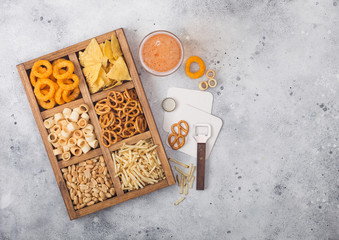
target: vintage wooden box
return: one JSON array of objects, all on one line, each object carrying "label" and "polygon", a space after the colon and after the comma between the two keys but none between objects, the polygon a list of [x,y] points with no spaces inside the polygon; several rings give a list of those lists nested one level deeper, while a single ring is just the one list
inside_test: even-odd
[{"label": "vintage wooden box", "polygon": [[[47,152],[53,170],[70,218],[72,220],[128,200],[174,184],[175,182],[172,172],[151,111],[131,53],[123,29],[117,29],[117,30],[95,37],[99,44],[110,38],[111,34],[116,34],[120,44],[123,55],[133,80],[117,87],[112,90],[122,91],[126,88],[135,88],[148,125],[148,131],[113,144],[109,149],[103,146],[99,140],[99,147],[77,157],[73,156],[69,161],[59,161],[53,153],[53,147],[47,140],[48,133],[43,123],[44,119],[49,118],[66,107],[73,108],[84,102],[89,106],[89,114],[91,122],[94,127],[94,131],[97,137],[101,135],[101,129],[97,115],[94,109],[94,102],[104,98],[111,89],[102,91],[94,94],[90,94],[77,55],[78,51],[83,51],[91,40],[87,40],[74,45],[20,64],[16,66],[20,76],[35,119]],[[79,99],[73,101],[47,110],[41,109],[38,104],[31,85],[28,74],[35,61],[42,59],[52,61],[61,57],[65,57],[74,63],[75,68],[74,72],[78,75],[80,81],[79,86],[81,94]],[[122,191],[120,180],[116,176],[111,152],[120,148],[125,141],[128,144],[133,144],[137,142],[141,139],[147,139],[152,138],[154,143],[158,145],[157,152],[165,173],[166,178],[153,185],[148,185],[142,189],[126,192]],[[91,206],[87,206],[79,210],[74,210],[71,198],[61,171],[62,168],[90,159],[97,156],[103,156],[114,186],[116,192],[115,196],[102,202],[99,202]]]}]

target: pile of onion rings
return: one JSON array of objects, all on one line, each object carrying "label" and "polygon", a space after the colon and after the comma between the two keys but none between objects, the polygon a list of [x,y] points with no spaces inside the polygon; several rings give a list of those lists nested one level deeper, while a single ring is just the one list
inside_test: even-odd
[{"label": "pile of onion rings", "polygon": [[30,75],[30,81],[34,89],[34,93],[37,99],[40,106],[45,109],[49,109],[53,108],[56,104],[61,105],[67,102],[73,101],[78,97],[80,93],[79,84],[79,80],[78,76],[74,72],[74,64],[70,61],[62,58],[55,60],[52,64],[47,60],[39,60],[35,62],[31,70]]},{"label": "pile of onion rings", "polygon": [[99,122],[103,131],[102,130],[101,141],[105,147],[109,147],[114,144],[123,139],[131,137],[137,134],[145,132],[147,129],[147,123],[145,118],[139,101],[136,93],[134,89],[126,89],[122,92],[115,91],[113,90],[108,93],[107,98],[102,99],[95,104],[95,110],[99,117]]}]

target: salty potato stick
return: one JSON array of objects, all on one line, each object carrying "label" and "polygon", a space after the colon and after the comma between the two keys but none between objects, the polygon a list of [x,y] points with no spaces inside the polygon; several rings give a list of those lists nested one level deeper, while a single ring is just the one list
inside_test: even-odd
[{"label": "salty potato stick", "polygon": [[184,172],[177,167],[175,165],[175,168],[178,172],[187,177],[188,177],[188,174]]},{"label": "salty potato stick", "polygon": [[184,197],[180,198],[177,202],[174,203],[175,206],[181,203],[185,198],[186,197]]},{"label": "salty potato stick", "polygon": [[195,169],[195,165],[194,167],[192,163],[190,166],[190,170],[189,177],[188,176],[189,181],[190,181]]},{"label": "salty potato stick", "polygon": [[178,174],[176,174],[176,179],[179,187],[180,182],[179,179]]},{"label": "salty potato stick", "polygon": [[188,193],[188,184],[186,184],[185,187],[185,197]]},{"label": "salty potato stick", "polygon": [[184,177],[185,176],[181,175],[180,188],[180,194],[184,193],[183,192],[183,187]]},{"label": "salty potato stick", "polygon": [[195,178],[196,177],[192,176],[190,184],[190,188],[194,187],[193,186],[193,183]]},{"label": "salty potato stick", "polygon": [[189,166],[176,160],[172,158],[169,158],[169,160],[183,167],[188,168],[189,168]]}]

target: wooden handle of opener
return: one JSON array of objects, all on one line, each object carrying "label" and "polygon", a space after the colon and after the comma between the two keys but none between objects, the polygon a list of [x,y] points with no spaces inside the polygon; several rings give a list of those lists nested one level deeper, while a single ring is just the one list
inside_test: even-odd
[{"label": "wooden handle of opener", "polygon": [[197,150],[197,181],[196,190],[204,190],[205,169],[205,165],[206,147],[206,143],[198,143]]}]

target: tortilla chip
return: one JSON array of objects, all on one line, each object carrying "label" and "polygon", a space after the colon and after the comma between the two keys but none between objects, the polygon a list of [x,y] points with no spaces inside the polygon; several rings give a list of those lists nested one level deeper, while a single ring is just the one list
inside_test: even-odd
[{"label": "tortilla chip", "polygon": [[128,69],[124,60],[122,56],[120,56],[116,61],[112,68],[110,70],[107,74],[107,76],[108,78],[116,80],[116,81],[131,80],[131,78]]},{"label": "tortilla chip", "polygon": [[79,53],[79,58],[80,62],[83,67],[86,67],[98,64],[99,62],[101,65],[102,61],[103,55],[100,47],[95,39],[92,39],[90,43],[82,54]]},{"label": "tortilla chip", "polygon": [[111,39],[111,47],[113,54],[114,59],[117,60],[121,55],[122,57],[122,54],[119,42],[115,35],[116,34],[112,34]]}]

